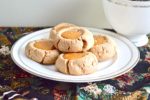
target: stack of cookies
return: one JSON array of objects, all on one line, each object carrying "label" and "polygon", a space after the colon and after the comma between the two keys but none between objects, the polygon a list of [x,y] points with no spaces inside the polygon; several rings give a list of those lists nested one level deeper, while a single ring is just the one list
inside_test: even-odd
[{"label": "stack of cookies", "polygon": [[39,63],[44,64],[55,64],[56,69],[61,72],[66,74],[75,75],[81,75],[90,74],[96,71],[98,62],[104,61],[110,59],[116,55],[116,51],[114,43],[110,37],[102,35],[99,35],[93,36],[92,31],[91,33],[88,29],[72,24],[66,23],[62,23],[53,27],[50,32],[50,36],[49,39],[44,39],[32,41],[28,43],[25,49],[26,55],[31,59]]}]

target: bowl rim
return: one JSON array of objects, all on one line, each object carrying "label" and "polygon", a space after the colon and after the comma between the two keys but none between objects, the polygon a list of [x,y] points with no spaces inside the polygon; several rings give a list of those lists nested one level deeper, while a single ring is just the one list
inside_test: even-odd
[{"label": "bowl rim", "polygon": [[138,1],[124,0],[105,0],[103,1],[107,1],[114,4],[122,6],[131,7],[145,8],[149,8],[150,6],[150,0],[148,1]]}]

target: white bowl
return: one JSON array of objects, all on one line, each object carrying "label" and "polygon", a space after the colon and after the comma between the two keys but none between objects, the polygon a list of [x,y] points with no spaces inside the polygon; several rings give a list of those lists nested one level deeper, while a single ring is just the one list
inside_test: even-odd
[{"label": "white bowl", "polygon": [[127,37],[130,40],[137,46],[142,46],[148,43],[148,39],[146,35],[146,34],[150,33],[150,1],[138,1],[120,0],[103,0],[103,5],[105,14],[109,22],[112,26],[118,33],[123,35]]}]

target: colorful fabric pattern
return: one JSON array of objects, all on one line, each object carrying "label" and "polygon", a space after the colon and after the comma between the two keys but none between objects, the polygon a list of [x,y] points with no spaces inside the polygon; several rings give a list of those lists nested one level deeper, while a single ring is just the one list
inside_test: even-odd
[{"label": "colorful fabric pattern", "polygon": [[15,42],[17,40],[23,36],[37,30],[44,29],[42,28],[28,28],[18,27],[20,28],[14,27],[11,28],[7,27],[4,27],[0,28],[0,100],[33,100],[150,100],[149,96],[150,90],[150,43],[147,45],[143,47],[139,48],[140,52],[141,58],[139,62],[134,69],[127,73],[121,76],[108,80],[100,82],[89,83],[79,84],[60,82],[44,79],[30,74],[24,71],[17,66],[12,60],[10,56],[10,50],[12,46]]}]

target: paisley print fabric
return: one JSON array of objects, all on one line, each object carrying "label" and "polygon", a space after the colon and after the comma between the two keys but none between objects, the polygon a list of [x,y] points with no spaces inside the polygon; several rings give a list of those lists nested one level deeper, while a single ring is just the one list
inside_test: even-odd
[{"label": "paisley print fabric", "polygon": [[27,34],[30,34],[31,32],[39,30],[44,28],[40,27],[38,28],[11,27],[1,27],[0,30],[0,100],[54,100],[150,100],[149,96],[150,90],[150,43],[143,47],[139,47],[141,57],[140,60],[134,69],[123,75],[112,79],[99,82],[79,84],[60,82],[44,79],[30,74],[24,71],[17,66],[12,60],[10,56],[10,50],[13,44],[20,38]]}]

